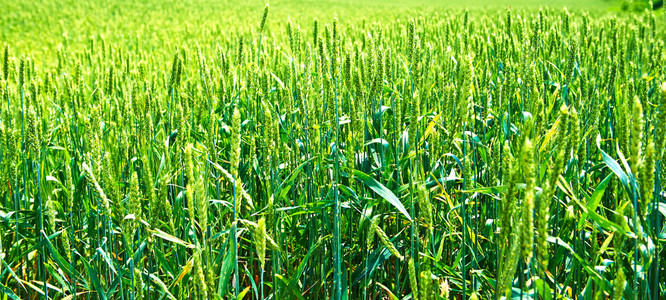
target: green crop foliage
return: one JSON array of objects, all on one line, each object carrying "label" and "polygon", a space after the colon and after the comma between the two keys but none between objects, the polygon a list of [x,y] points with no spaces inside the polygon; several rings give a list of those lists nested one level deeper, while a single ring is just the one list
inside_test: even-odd
[{"label": "green crop foliage", "polygon": [[466,2],[441,6],[433,1],[310,2],[233,3],[206,1],[35,1],[1,2],[0,141],[0,299],[666,299],[666,273],[666,171],[666,85],[663,11],[622,11],[611,3],[573,5],[573,9],[535,6],[535,1],[523,0],[514,7],[497,3],[491,8],[467,7]]}]

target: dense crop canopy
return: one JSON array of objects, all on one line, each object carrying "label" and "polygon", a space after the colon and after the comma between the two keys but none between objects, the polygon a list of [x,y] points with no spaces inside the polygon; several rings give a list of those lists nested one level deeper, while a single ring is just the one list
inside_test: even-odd
[{"label": "dense crop canopy", "polygon": [[227,299],[492,299],[523,297],[534,299],[666,299],[665,215],[666,95],[663,12],[647,11],[627,16],[561,9],[442,10],[368,6],[366,15],[352,4],[337,15],[310,11],[314,4],[287,11],[280,5],[225,7],[218,15],[201,1],[185,4],[160,2],[103,4],[61,1],[23,10],[30,3],[5,4],[0,86],[0,299],[64,298],[109,299]]}]

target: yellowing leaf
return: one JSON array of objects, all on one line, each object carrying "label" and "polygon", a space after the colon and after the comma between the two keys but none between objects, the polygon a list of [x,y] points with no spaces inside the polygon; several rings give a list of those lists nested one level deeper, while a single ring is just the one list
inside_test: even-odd
[{"label": "yellowing leaf", "polygon": [[238,294],[237,299],[244,299],[246,294],[247,294],[250,289],[249,285],[248,287],[247,287],[242,291]]},{"label": "yellowing leaf", "polygon": [[441,116],[441,114],[437,114],[433,119],[428,125],[425,132],[423,139],[424,140],[431,134],[434,132],[434,128]]},{"label": "yellowing leaf", "polygon": [[548,144],[548,143],[553,135],[556,133],[560,123],[560,119],[558,118],[551,128],[544,137],[540,148],[539,149],[539,153],[543,152]]},{"label": "yellowing leaf", "polygon": [[177,277],[174,282],[170,285],[169,289],[178,284],[184,277],[186,275],[192,270],[194,262],[191,258],[183,268],[181,272]]}]

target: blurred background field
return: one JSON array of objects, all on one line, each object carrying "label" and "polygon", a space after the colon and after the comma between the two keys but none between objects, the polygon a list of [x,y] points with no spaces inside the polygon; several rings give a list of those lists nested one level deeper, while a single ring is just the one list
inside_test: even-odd
[{"label": "blurred background field", "polygon": [[[0,41],[8,43],[16,50],[41,57],[37,64],[56,61],[52,50],[61,44],[67,47],[82,48],[91,37],[103,37],[109,42],[128,43],[132,46],[147,50],[170,43],[186,44],[193,41],[203,42],[200,38],[204,32],[210,32],[211,36],[205,42],[216,43],[215,37],[224,38],[229,32],[238,33],[245,29],[232,24],[244,24],[249,16],[256,17],[263,9],[265,3],[261,1],[212,1],[208,0],[172,1],[83,1],[65,0],[39,1],[1,1],[0,10],[4,12],[0,17]],[[534,9],[538,8],[559,10],[565,7],[571,11],[584,10],[593,16],[612,14],[624,14],[621,1],[601,0],[576,1],[572,0],[523,0],[501,1],[483,0],[479,1],[391,0],[339,1],[335,0],[314,1],[270,0],[272,20],[284,20],[288,18],[307,30],[314,19],[330,20],[337,15],[342,24],[361,21],[365,24],[387,23],[399,18],[417,13],[436,18],[438,14],[471,10],[472,15],[496,15],[498,19],[504,16],[507,9],[513,9],[519,16],[522,9]],[[640,11],[642,7],[647,6],[647,2],[637,1],[629,7]]]}]

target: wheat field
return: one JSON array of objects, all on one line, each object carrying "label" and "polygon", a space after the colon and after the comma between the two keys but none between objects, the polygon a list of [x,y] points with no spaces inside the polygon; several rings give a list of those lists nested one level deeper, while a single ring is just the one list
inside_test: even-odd
[{"label": "wheat field", "polygon": [[608,299],[666,299],[666,194],[665,190],[666,86],[663,10],[650,10],[648,3],[631,13],[614,9],[611,3],[573,7],[502,4],[487,8],[432,3],[328,1],[274,1],[270,3],[210,1],[42,1],[1,3],[0,66],[0,299]]}]

